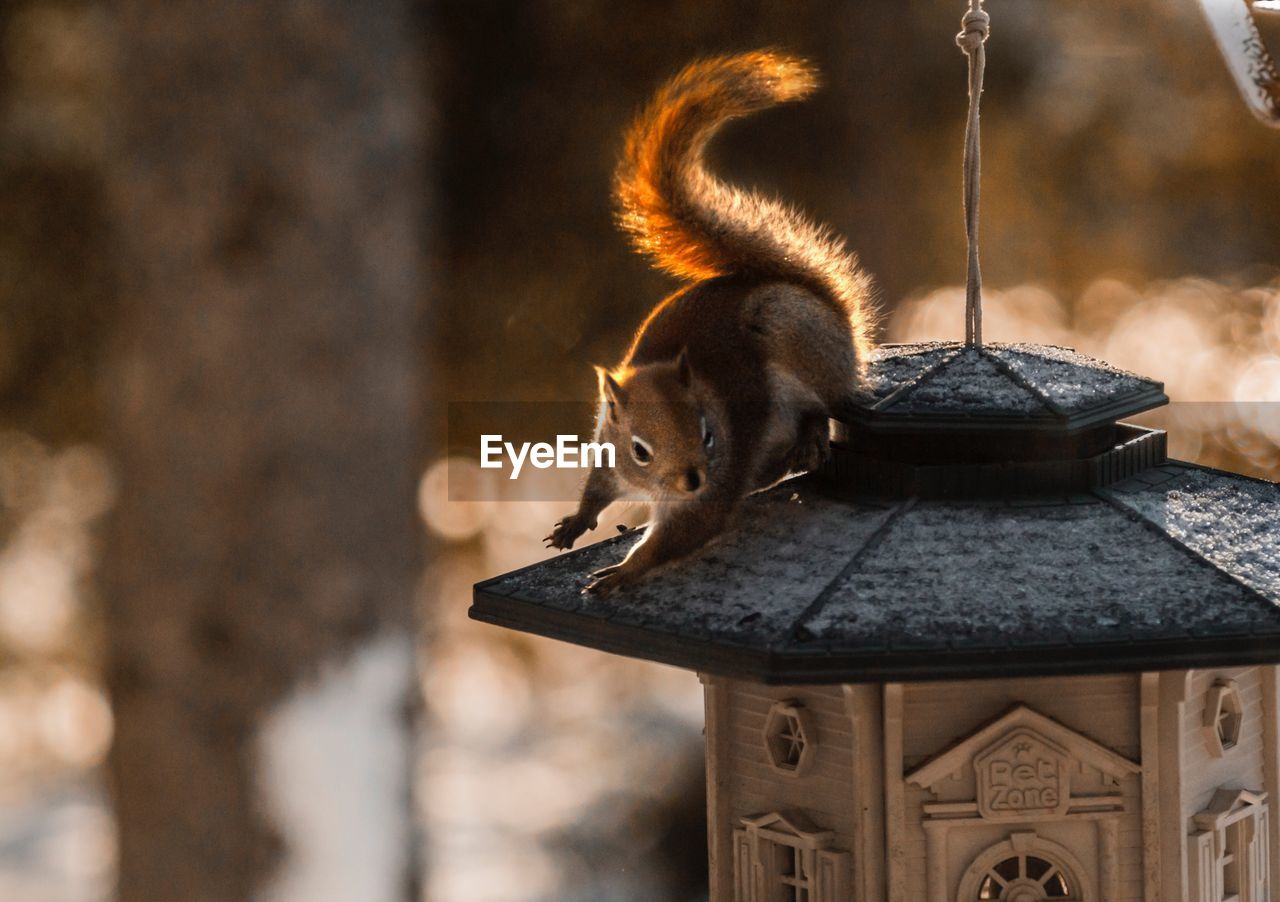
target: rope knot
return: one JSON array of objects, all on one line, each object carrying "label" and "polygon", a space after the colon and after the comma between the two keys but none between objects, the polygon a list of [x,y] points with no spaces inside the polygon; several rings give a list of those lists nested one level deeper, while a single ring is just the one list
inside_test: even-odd
[{"label": "rope knot", "polygon": [[967,54],[972,54],[986,41],[989,33],[990,18],[988,13],[981,9],[972,9],[964,15],[962,22],[962,30],[956,35],[956,44]]}]

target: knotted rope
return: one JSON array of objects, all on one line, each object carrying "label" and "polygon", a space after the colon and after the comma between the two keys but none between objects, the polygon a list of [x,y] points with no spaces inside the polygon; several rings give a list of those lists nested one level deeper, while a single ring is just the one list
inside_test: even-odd
[{"label": "knotted rope", "polygon": [[969,106],[964,153],[964,206],[968,247],[968,259],[966,293],[966,343],[972,347],[982,347],[981,318],[981,277],[978,248],[978,218],[980,191],[980,138],[979,111],[985,66],[985,44],[989,31],[989,16],[982,8],[982,0],[969,0],[970,7],[962,19],[962,31],[956,36],[956,43],[968,57],[969,79]]}]

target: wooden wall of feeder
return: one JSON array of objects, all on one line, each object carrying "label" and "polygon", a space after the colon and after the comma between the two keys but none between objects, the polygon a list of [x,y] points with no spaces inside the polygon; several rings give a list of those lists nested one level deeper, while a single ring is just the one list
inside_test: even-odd
[{"label": "wooden wall of feeder", "polygon": [[[592,572],[621,559],[642,534],[636,530],[476,584],[471,616],[487,623],[697,672],[705,691],[710,895],[711,902],[1044,902],[1269,902],[1280,895],[1280,831],[1271,824],[1270,804],[1280,791],[1280,485],[1169,458],[1165,433],[1123,422],[1168,400],[1160,383],[1062,347],[982,341],[976,269],[976,152],[971,164],[969,329],[964,341],[882,346],[847,404],[832,412],[832,454],[826,466],[749,497],[731,529],[701,551],[623,590],[597,597],[580,591]],[[974,0],[959,40],[979,62],[987,27]]]}]

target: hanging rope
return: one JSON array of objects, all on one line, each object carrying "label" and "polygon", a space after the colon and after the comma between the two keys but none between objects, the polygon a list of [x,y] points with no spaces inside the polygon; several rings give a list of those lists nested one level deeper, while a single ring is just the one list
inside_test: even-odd
[{"label": "hanging rope", "polygon": [[966,343],[972,347],[982,347],[981,316],[981,278],[978,248],[978,220],[980,188],[980,143],[979,110],[985,66],[985,44],[989,30],[989,16],[982,8],[982,0],[969,0],[969,9],[962,19],[962,29],[955,40],[969,60],[969,107],[964,154],[964,205],[968,246],[968,261],[966,291]]}]

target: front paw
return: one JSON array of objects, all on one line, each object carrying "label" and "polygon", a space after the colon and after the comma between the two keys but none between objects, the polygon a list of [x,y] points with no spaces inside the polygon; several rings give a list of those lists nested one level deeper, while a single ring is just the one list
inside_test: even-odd
[{"label": "front paw", "polygon": [[605,567],[592,573],[591,579],[583,589],[584,594],[588,593],[602,595],[609,593],[633,584],[636,580],[636,573],[620,564]]},{"label": "front paw", "polygon": [[598,522],[581,517],[577,513],[561,519],[555,526],[551,534],[544,538],[545,547],[565,550],[571,548],[577,539],[587,531],[596,527]]}]

